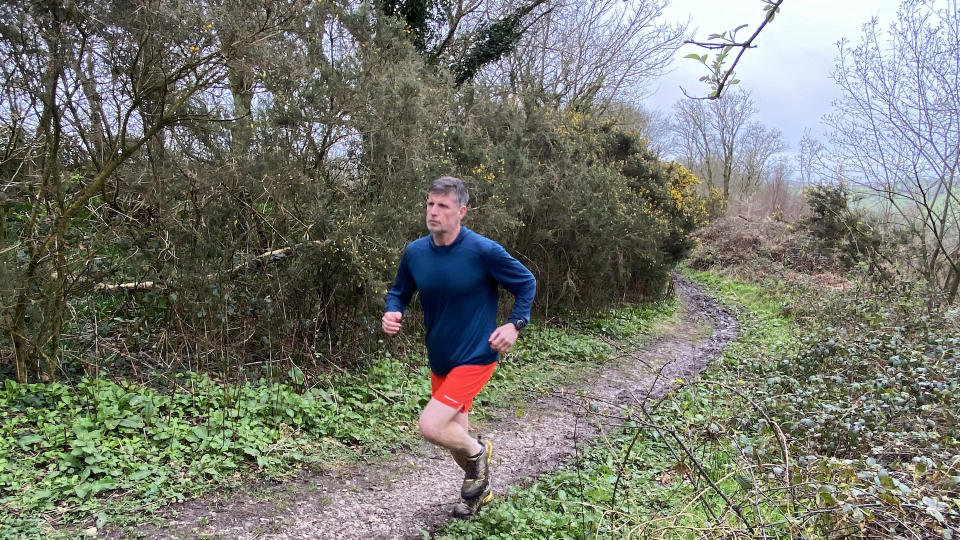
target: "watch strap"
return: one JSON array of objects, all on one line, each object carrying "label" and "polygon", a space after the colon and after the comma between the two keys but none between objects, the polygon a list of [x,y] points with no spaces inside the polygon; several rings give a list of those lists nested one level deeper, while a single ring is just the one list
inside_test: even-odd
[{"label": "watch strap", "polygon": [[522,330],[527,324],[527,320],[520,318],[509,318],[508,321],[509,323],[513,324],[517,331]]}]

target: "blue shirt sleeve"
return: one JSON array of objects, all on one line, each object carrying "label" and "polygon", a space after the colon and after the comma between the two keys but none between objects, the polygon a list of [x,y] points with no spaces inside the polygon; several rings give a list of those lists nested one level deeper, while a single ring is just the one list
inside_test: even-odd
[{"label": "blue shirt sleeve", "polygon": [[404,250],[393,285],[386,293],[386,312],[392,312],[394,311],[403,313],[417,287],[409,268],[408,258],[406,249]]},{"label": "blue shirt sleeve", "polygon": [[536,290],[536,280],[533,274],[521,263],[514,258],[498,243],[491,241],[489,247],[485,252],[485,260],[489,274],[502,286],[514,295],[514,304],[510,318],[521,318],[529,322],[532,304]]}]

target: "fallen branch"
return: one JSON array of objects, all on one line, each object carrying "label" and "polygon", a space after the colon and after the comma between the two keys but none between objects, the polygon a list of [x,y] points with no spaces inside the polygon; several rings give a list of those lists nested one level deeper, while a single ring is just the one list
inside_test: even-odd
[{"label": "fallen branch", "polygon": [[[207,275],[206,279],[212,281],[224,275],[231,280],[271,260],[279,260],[301,249],[310,247],[321,248],[329,244],[330,240],[313,240],[282,248],[268,251],[234,267],[225,274],[213,273]],[[117,284],[98,284],[93,287],[94,292],[149,292],[167,289],[169,285],[165,283],[153,281],[140,281]]]},{"label": "fallen branch", "polygon": [[143,292],[162,289],[165,288],[163,285],[153,281],[144,281],[140,282],[133,282],[117,284],[98,284],[94,286],[94,291],[103,292]]}]

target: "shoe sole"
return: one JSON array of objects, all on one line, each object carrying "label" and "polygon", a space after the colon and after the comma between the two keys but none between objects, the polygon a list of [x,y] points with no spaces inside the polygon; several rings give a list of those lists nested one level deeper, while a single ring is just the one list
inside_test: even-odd
[{"label": "shoe sole", "polygon": [[494,496],[491,488],[486,493],[473,509],[470,509],[466,502],[462,501],[455,506],[451,513],[452,516],[458,518],[467,518],[477,514],[482,507],[488,504],[493,500]]}]

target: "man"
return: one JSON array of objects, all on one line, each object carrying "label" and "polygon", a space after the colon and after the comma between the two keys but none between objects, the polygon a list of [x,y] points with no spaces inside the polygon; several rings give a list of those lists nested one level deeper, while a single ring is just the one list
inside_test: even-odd
[{"label": "man", "polygon": [[[468,416],[473,400],[490,378],[497,364],[498,355],[508,352],[529,319],[536,283],[533,274],[496,243],[460,225],[466,214],[469,195],[461,180],[453,177],[441,177],[434,181],[429,191],[426,208],[426,224],[430,234],[408,244],[404,251],[393,286],[386,294],[386,311],[382,319],[382,329],[393,336],[401,329],[403,313],[414,292],[419,291],[426,332],[425,338],[431,372],[432,397],[419,418],[420,431],[425,439],[448,450],[465,473],[461,491],[462,501],[453,509],[454,516],[470,516],[492,499],[489,470],[493,444],[469,437]],[[514,295],[513,311],[506,324],[497,327],[498,283]]]}]

